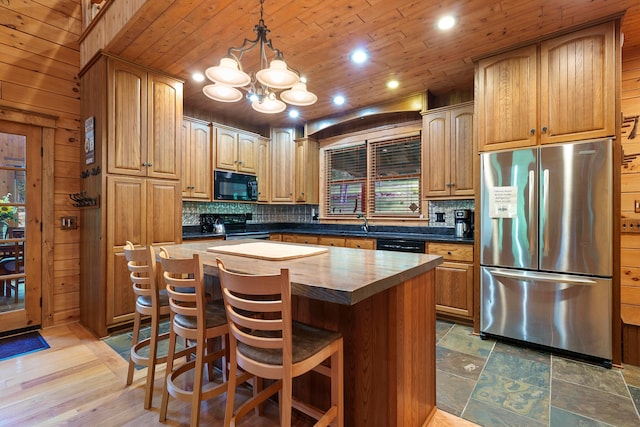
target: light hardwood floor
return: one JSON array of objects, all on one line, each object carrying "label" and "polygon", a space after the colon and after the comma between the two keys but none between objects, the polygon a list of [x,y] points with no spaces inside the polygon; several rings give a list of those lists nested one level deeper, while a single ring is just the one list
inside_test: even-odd
[{"label": "light hardwood floor", "polygon": [[[127,363],[106,344],[96,338],[81,325],[73,323],[42,330],[41,334],[52,348],[0,362],[0,426],[62,425],[81,426],[95,425],[104,426],[162,425],[158,420],[164,368],[158,367],[152,407],[149,411],[143,408],[145,369],[137,370],[132,386],[126,386]],[[202,403],[201,425],[218,426],[223,424],[225,394],[218,398]],[[258,427],[279,425],[277,407],[273,404],[267,404],[264,416],[247,415],[240,425]],[[169,403],[168,419],[165,425],[175,426],[189,424],[190,409],[188,405],[172,399]],[[429,426],[473,426],[473,424],[439,410]],[[306,420],[297,419],[294,426],[309,426]],[[248,397],[248,393],[240,390],[239,398]]]}]

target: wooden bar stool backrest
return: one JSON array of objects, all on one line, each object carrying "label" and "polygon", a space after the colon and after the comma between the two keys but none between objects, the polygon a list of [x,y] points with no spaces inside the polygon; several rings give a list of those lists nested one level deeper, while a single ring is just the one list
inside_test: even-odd
[{"label": "wooden bar stool backrest", "polygon": [[[233,386],[229,392],[225,419],[236,421],[280,388],[281,425],[289,425],[291,421],[291,406],[301,409],[318,420],[320,425],[326,425],[333,420],[340,426],[343,422],[343,341],[339,333],[293,322],[291,310],[291,289],[288,269],[280,269],[279,274],[265,275],[250,275],[231,272],[226,269],[222,260],[217,259],[218,272],[230,330],[230,378],[234,376],[236,365],[258,377],[278,380],[251,401],[243,403],[233,416]],[[326,413],[292,398],[292,379],[312,370],[331,377],[331,406]],[[331,369],[323,368],[320,363],[331,357]]]},{"label": "wooden bar stool backrest", "polygon": [[151,247],[135,247],[131,242],[127,241],[124,247],[124,252],[130,274],[130,278],[134,294],[138,297],[148,298],[152,304],[145,304],[140,307],[144,314],[148,314],[149,308],[152,307],[159,312],[159,291],[156,279],[156,261]]},{"label": "wooden bar stool backrest", "polygon": [[[203,337],[206,327],[205,307],[206,301],[206,297],[204,287],[204,277],[202,264],[200,260],[199,255],[195,254],[192,258],[186,258],[182,259],[170,258],[163,247],[160,254],[163,270],[163,276],[169,301],[170,308],[174,315],[179,315],[197,318],[197,330],[202,331]],[[186,338],[195,337],[197,333],[195,330],[189,331],[188,328],[182,328],[178,326],[178,334]]]},{"label": "wooden bar stool backrest", "polygon": [[[156,365],[166,362],[166,356],[157,357],[158,341],[170,338],[168,333],[160,334],[160,316],[169,314],[169,307],[166,295],[160,291],[157,279],[157,269],[154,252],[151,246],[136,246],[128,240],[124,247],[124,253],[131,282],[133,291],[136,297],[136,311],[134,315],[134,322],[127,380],[127,384],[132,384],[136,365],[148,366],[145,392],[144,409],[150,408],[152,402]],[[150,331],[148,338],[140,339],[141,319],[142,315],[151,317]]]},{"label": "wooden bar stool backrest", "polygon": [[[160,421],[166,421],[169,395],[183,401],[191,401],[191,426],[197,426],[199,422],[201,401],[210,399],[228,391],[227,372],[227,348],[225,344],[228,331],[227,321],[224,308],[219,302],[208,302],[204,287],[204,273],[202,261],[197,253],[191,258],[171,258],[166,250],[161,249],[160,257],[171,313],[171,331],[165,377],[165,385],[160,411]],[[215,383],[210,380],[206,385],[203,378],[205,365],[211,367],[216,359],[221,359],[222,383]],[[186,349],[180,351],[176,350],[176,336],[184,337]],[[189,354],[193,357],[183,364],[174,365],[175,360]],[[220,339],[220,349],[216,350],[213,343]],[[250,377],[244,373],[240,379],[245,381]],[[213,369],[209,369],[209,374],[213,376]]]}]

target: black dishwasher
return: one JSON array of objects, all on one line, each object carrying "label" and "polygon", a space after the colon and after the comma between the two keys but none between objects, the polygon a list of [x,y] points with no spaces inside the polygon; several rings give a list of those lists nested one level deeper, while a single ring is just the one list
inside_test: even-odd
[{"label": "black dishwasher", "polygon": [[376,250],[384,250],[400,252],[421,253],[425,254],[425,242],[423,241],[400,239],[376,239]]}]

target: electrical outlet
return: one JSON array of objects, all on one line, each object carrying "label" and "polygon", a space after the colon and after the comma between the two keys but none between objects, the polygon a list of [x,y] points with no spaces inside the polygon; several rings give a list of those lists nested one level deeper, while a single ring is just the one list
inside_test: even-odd
[{"label": "electrical outlet", "polygon": [[75,216],[64,216],[60,218],[61,222],[61,227],[59,227],[63,230],[68,230],[77,229],[77,217]]},{"label": "electrical outlet", "polygon": [[634,203],[634,209],[635,213],[640,213],[640,200],[635,200]]}]

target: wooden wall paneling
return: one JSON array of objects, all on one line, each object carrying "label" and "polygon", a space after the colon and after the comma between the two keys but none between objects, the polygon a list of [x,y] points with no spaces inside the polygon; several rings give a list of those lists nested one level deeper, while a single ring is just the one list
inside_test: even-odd
[{"label": "wooden wall paneling", "polygon": [[640,366],[640,350],[640,327],[632,325],[623,324],[622,332],[623,346],[623,359],[624,363],[636,366]]},{"label": "wooden wall paneling", "polygon": [[[106,257],[102,256],[106,226],[102,209],[82,209],[79,216],[79,225],[84,231],[80,233],[80,246],[82,250],[80,254],[80,263],[83,267],[80,272],[80,304],[83,308],[80,312],[80,321],[92,331],[99,331],[103,336],[107,334],[104,326],[106,319],[106,311],[105,302],[107,298],[106,291],[103,283],[106,272]],[[102,154],[107,132],[105,94],[107,90],[106,58],[100,58],[92,67],[84,72],[81,77],[81,89],[82,111],[81,124],[87,117],[94,117],[95,151],[96,155],[94,164],[86,165],[84,149],[84,144],[80,144],[78,149],[83,169],[89,166],[93,168],[101,167],[102,173],[98,175],[92,175],[82,180],[82,190],[93,197],[100,196],[102,205],[106,203],[105,181],[106,167],[105,158]]]},{"label": "wooden wall paneling", "polygon": [[0,3],[0,13],[3,17],[3,25],[12,27],[17,29],[21,32],[29,34],[38,34],[39,38],[58,44],[77,48],[78,38],[80,34],[81,26],[80,22],[72,16],[66,16],[47,7],[41,4],[33,5],[26,2],[15,1],[13,2],[4,2]]},{"label": "wooden wall paneling", "polygon": [[[637,291],[640,287],[640,234],[623,233],[621,237],[620,250],[621,276],[621,295],[622,343],[623,363],[640,366],[640,301],[637,301]],[[621,144],[625,155],[639,154],[636,158],[623,164],[621,171],[621,198],[620,205],[622,218],[640,218],[640,213],[636,213],[634,209],[634,200],[640,200],[640,127],[636,136],[631,135],[633,123],[624,123],[621,132]],[[625,117],[640,115],[640,49],[624,50],[622,61],[622,75],[621,94],[622,112]]]},{"label": "wooden wall paneling", "polygon": [[[89,226],[96,229],[95,236],[100,237],[100,219],[89,220],[90,212],[84,219],[79,210],[73,206],[68,195],[81,190],[79,173],[85,157],[81,153],[82,144],[78,76],[80,57],[78,38],[82,31],[80,2],[76,0],[63,0],[54,2],[30,2],[24,1],[2,2],[0,9],[4,25],[0,27],[0,83],[2,87],[0,104],[38,114],[15,119],[18,113],[2,110],[2,117],[48,127],[44,129],[43,204],[42,268],[43,272],[43,327],[63,321],[77,320],[79,316],[78,293],[80,251],[76,250],[80,243],[77,232],[60,232],[57,218],[62,215],[77,215],[79,227]],[[87,112],[100,110],[100,104],[94,101]],[[53,123],[44,114],[57,118]],[[93,262],[94,267],[100,269],[100,262]],[[99,134],[101,122],[96,127]],[[104,81],[102,75],[97,81]]]},{"label": "wooden wall paneling", "polygon": [[[149,26],[137,20],[140,19],[148,23],[156,17],[150,11],[155,4],[156,9],[165,5],[165,1],[159,2],[155,2],[144,0],[132,0],[128,1],[112,1],[107,4],[110,7],[105,7],[98,19],[94,20],[90,26],[83,32],[79,39],[80,45],[80,68],[84,67],[98,51],[107,47],[117,33],[124,29],[128,30],[132,29],[139,34]],[[146,4],[149,10],[144,10],[140,9]],[[121,41],[132,40],[129,38],[120,38]]]}]

